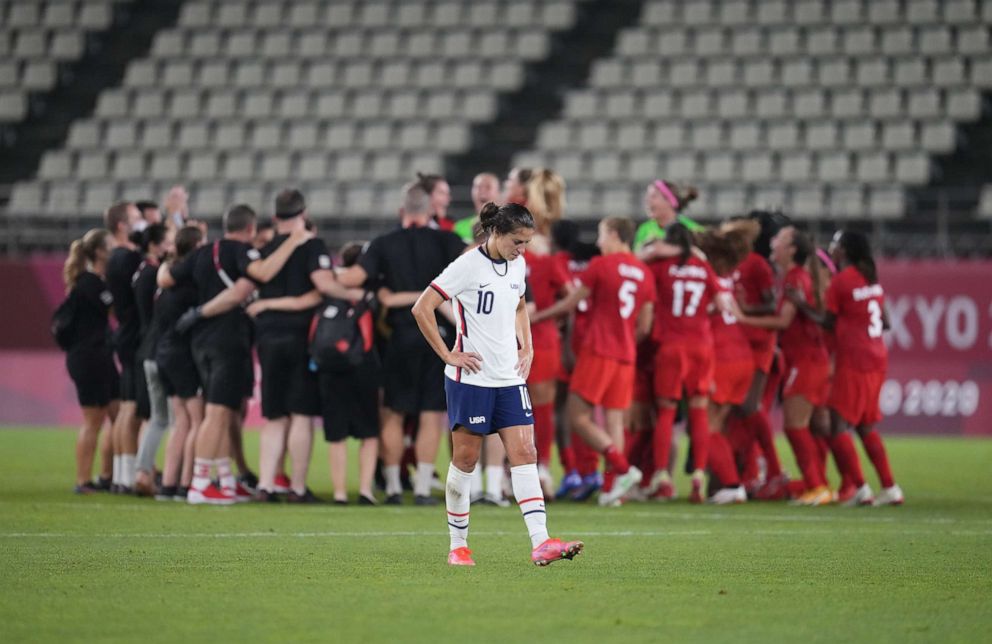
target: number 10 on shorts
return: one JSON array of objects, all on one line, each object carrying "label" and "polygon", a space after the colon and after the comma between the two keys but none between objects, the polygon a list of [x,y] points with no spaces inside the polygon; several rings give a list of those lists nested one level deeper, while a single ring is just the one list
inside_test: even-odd
[{"label": "number 10 on shorts", "polygon": [[528,411],[532,410],[532,406],[528,388],[523,385],[518,387],[520,395],[521,401],[521,405],[523,409]]}]

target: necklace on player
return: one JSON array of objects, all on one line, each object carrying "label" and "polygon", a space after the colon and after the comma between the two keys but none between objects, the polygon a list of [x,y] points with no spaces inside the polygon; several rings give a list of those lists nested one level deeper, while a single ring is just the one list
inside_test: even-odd
[{"label": "necklace on player", "polygon": [[490,238],[486,240],[485,249],[485,254],[490,260],[492,267],[494,271],[498,276],[503,277],[508,274],[508,261],[504,260],[505,269],[502,274],[498,272],[497,264],[490,253],[488,245]]}]

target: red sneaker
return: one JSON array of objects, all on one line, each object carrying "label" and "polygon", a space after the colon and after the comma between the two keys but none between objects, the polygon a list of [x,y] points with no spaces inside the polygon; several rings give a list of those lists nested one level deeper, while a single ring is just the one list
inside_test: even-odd
[{"label": "red sneaker", "polygon": [[794,481],[790,480],[786,487],[788,498],[793,499],[797,499],[804,495],[807,491],[805,487],[805,483],[801,480]]},{"label": "red sneaker", "polygon": [[692,478],[692,489],[688,499],[689,503],[694,504],[701,504],[705,502],[705,497],[702,490],[702,481],[697,478]]},{"label": "red sneaker", "polygon": [[835,500],[839,504],[844,504],[852,500],[859,490],[855,485],[851,484],[842,487],[837,491]]},{"label": "red sneaker", "polygon": [[253,501],[254,497],[253,494],[238,480],[234,489],[226,488],[221,489],[223,493],[233,496],[236,502],[240,503]]},{"label": "red sneaker", "polygon": [[187,502],[190,504],[233,505],[236,501],[233,495],[219,489],[212,483],[202,490],[198,490],[190,488],[187,495]]},{"label": "red sneaker", "polygon": [[675,499],[677,495],[674,485],[671,481],[663,481],[660,482],[656,491],[650,498],[660,501],[667,501]]},{"label": "red sneaker", "polygon": [[531,559],[536,566],[546,566],[556,561],[563,559],[571,560],[576,556],[581,553],[584,547],[584,543],[580,541],[568,542],[564,542],[556,538],[549,538],[532,551]]},{"label": "red sneaker", "polygon": [[274,480],[274,490],[271,490],[278,494],[287,494],[291,489],[291,482],[288,476],[284,473],[279,473]]},{"label": "red sneaker", "polygon": [[471,558],[472,552],[468,547],[461,547],[450,551],[448,558],[448,564],[454,566],[475,566],[475,561]]}]

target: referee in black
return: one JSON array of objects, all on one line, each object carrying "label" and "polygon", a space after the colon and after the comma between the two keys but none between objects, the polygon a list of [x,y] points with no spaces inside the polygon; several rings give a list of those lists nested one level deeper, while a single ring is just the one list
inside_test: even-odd
[{"label": "referee in black", "polygon": [[113,313],[117,321],[117,327],[113,335],[113,344],[121,369],[120,407],[112,428],[113,464],[112,491],[127,493],[133,488],[136,471],[137,442],[141,421],[137,414],[137,351],[139,343],[139,319],[132,284],[132,278],[142,261],[142,255],[130,238],[134,225],[141,221],[141,214],[135,204],[130,202],[119,202],[107,209],[104,215],[105,225],[113,237],[116,245],[110,255],[106,270],[106,282],[113,299]]},{"label": "referee in black", "polygon": [[[230,465],[230,425],[246,394],[245,383],[252,370],[251,345],[253,331],[250,320],[240,305],[252,296],[257,283],[264,284],[277,274],[297,246],[311,237],[310,233],[294,233],[277,250],[263,261],[260,252],[249,245],[255,234],[256,214],[248,205],[235,205],[224,216],[224,238],[200,247],[181,262],[171,266],[163,265],[158,274],[158,284],[162,289],[189,283],[195,284],[200,305],[183,316],[176,326],[193,325],[191,348],[203,388],[206,405],[205,414],[198,433],[194,453],[194,475],[187,499],[194,504],[228,505],[234,502],[236,484]],[[211,481],[211,468],[215,468],[220,490]]]},{"label": "referee in black", "polygon": [[[415,502],[423,506],[439,503],[430,493],[439,441],[446,428],[446,403],[443,374],[444,364],[424,339],[411,312],[411,307],[433,278],[464,251],[464,244],[457,235],[430,227],[432,213],[430,197],[424,189],[416,184],[408,184],[404,189],[399,228],[373,239],[357,264],[342,273],[338,278],[345,286],[356,287],[365,283],[386,289],[390,296],[382,305],[388,307],[387,322],[392,331],[385,353],[383,373],[385,407],[382,422],[381,447],[388,504],[402,503],[400,473],[403,450],[403,421],[405,415],[419,415],[419,429],[416,442],[417,471],[414,480]],[[442,337],[452,337],[454,329],[447,320],[440,320]]]}]

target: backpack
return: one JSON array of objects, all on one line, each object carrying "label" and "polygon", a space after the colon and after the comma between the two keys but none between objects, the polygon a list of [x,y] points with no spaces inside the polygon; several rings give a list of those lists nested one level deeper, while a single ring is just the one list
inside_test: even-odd
[{"label": "backpack", "polygon": [[373,318],[370,302],[372,293],[368,293],[364,299],[355,303],[335,298],[325,298],[321,306],[317,309],[311,322],[309,334],[310,354],[312,360],[319,369],[333,372],[350,371],[363,363],[372,349],[373,343]]},{"label": "backpack", "polygon": [[57,307],[52,316],[50,328],[53,337],[56,343],[63,351],[67,351],[72,347],[75,338],[74,327],[76,308],[76,293],[73,289],[61,304]]}]

